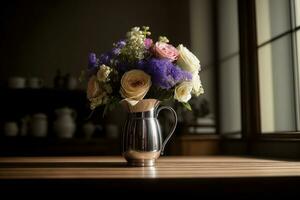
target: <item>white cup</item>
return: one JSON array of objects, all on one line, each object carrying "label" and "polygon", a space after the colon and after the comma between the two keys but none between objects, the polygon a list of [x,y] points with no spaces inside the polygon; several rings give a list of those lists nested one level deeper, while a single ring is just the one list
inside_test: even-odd
[{"label": "white cup", "polygon": [[18,89],[25,88],[26,84],[26,79],[22,77],[13,77],[9,78],[8,82],[8,86],[9,88]]},{"label": "white cup", "polygon": [[31,77],[33,78],[28,79],[28,83],[27,83],[29,88],[38,89],[36,88],[41,88],[43,84],[43,81],[40,79],[36,77]]},{"label": "white cup", "polygon": [[18,131],[18,126],[16,122],[6,122],[4,125],[4,132],[5,136],[17,136],[19,129]]}]

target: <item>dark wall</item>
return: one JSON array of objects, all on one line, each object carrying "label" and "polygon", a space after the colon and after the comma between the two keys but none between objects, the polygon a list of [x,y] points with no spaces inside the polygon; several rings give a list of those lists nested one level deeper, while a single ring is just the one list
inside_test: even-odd
[{"label": "dark wall", "polygon": [[132,27],[146,25],[150,26],[153,33],[153,37],[156,39],[158,35],[167,35],[174,45],[182,43],[190,47],[189,1],[185,0],[167,0],[162,1],[158,0],[145,1],[141,0],[130,0],[126,1],[116,0],[98,1],[100,0],[76,0],[70,1],[66,0],[40,1],[27,0],[27,1],[16,0],[1,2],[0,15],[0,31],[0,78],[3,82],[10,76],[23,76],[27,77],[38,76],[44,79],[47,85],[51,87],[53,78],[57,69],[61,69],[63,73],[70,73],[77,75],[86,65],[88,52],[93,51],[100,53],[111,48],[113,42],[125,36],[126,31]]}]

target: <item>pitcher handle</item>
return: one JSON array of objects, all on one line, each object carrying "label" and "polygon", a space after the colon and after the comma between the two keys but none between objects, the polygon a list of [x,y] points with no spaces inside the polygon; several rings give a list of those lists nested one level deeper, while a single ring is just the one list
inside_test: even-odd
[{"label": "pitcher handle", "polygon": [[174,109],[168,106],[162,106],[158,108],[156,114],[156,116],[157,118],[161,110],[166,109],[170,111],[171,111],[171,112],[173,115],[175,122],[169,134],[165,139],[162,145],[161,154],[162,155],[164,154],[164,150],[165,146],[173,134],[176,128],[177,124],[177,115]]}]

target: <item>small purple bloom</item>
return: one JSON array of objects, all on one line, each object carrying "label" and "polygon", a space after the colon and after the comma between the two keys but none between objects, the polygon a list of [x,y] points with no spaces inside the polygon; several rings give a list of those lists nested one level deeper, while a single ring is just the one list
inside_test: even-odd
[{"label": "small purple bloom", "polygon": [[121,53],[121,49],[119,48],[113,48],[112,50],[112,54],[115,56],[117,56]]},{"label": "small purple bloom", "polygon": [[89,69],[96,68],[98,65],[98,60],[95,53],[90,53],[88,57],[88,67]]},{"label": "small purple bloom", "polygon": [[99,58],[99,65],[103,65],[102,64],[106,65],[110,65],[110,63],[112,58],[112,54],[111,52],[108,52],[101,54]]},{"label": "small purple bloom", "polygon": [[150,49],[153,43],[153,40],[149,38],[146,38],[144,42],[145,47],[146,49]]},{"label": "small purple bloom", "polygon": [[126,41],[124,40],[120,40],[114,45],[118,48],[122,48],[126,45]]},{"label": "small purple bloom", "polygon": [[117,56],[120,55],[121,51],[121,50],[126,44],[125,40],[122,40],[118,41],[118,42],[114,44],[114,47],[111,52],[113,56]]}]

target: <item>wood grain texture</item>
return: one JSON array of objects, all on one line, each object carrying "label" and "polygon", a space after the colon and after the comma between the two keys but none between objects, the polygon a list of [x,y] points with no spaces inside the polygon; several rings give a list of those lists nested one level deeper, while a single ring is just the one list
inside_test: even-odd
[{"label": "wood grain texture", "polygon": [[246,177],[250,178],[261,177],[300,177],[300,162],[251,158],[231,157],[159,157],[156,167],[145,167],[143,168],[127,166],[125,160],[121,157],[2,157],[0,160],[0,180],[53,179],[88,179],[92,180],[103,179],[182,179],[199,179],[222,178],[239,178]]}]

